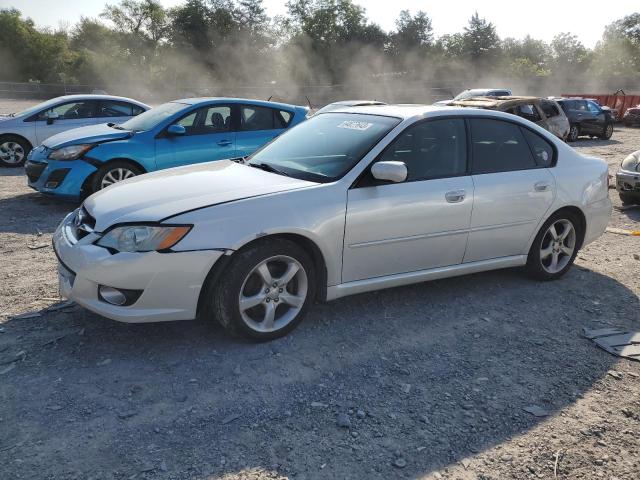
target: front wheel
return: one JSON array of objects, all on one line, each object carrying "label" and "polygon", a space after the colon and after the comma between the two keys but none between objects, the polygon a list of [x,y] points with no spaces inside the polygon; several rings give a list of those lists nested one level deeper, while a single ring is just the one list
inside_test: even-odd
[{"label": "front wheel", "polygon": [[0,165],[7,167],[17,167],[24,164],[31,147],[27,141],[20,137],[10,135],[0,138]]},{"label": "front wheel", "polygon": [[604,140],[608,140],[612,137],[614,129],[613,124],[611,123],[607,123],[609,124],[606,124],[601,135],[600,134],[600,138]]},{"label": "front wheel", "polygon": [[540,280],[554,280],[559,278],[567,272],[573,263],[581,245],[582,235],[580,223],[577,217],[569,212],[560,212],[555,214],[546,221],[535,238],[528,255],[526,269],[531,276]]},{"label": "front wheel", "polygon": [[92,192],[96,192],[116,183],[141,174],[143,173],[140,168],[127,161],[113,161],[102,166],[94,175],[92,183]]},{"label": "front wheel", "polygon": [[215,286],[211,285],[205,286],[205,295],[211,295],[210,307],[213,315],[229,333],[258,341],[270,340],[284,336],[296,327],[302,320],[315,296],[315,273],[313,261],[305,251],[295,243],[284,239],[266,239],[253,246],[235,254],[231,263]]}]

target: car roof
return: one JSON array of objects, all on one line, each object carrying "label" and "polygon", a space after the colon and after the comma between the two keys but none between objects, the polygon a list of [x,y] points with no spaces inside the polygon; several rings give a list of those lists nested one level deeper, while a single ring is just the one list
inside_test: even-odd
[{"label": "car roof", "polygon": [[106,94],[75,94],[73,95],[66,95],[50,99],[51,100],[61,101],[84,100],[109,100],[124,101],[134,103],[138,105],[143,106],[147,108],[151,108],[150,106],[144,103],[134,99],[126,97],[110,95]]},{"label": "car roof", "polygon": [[386,103],[376,100],[345,100],[341,101],[331,102],[329,105],[336,105],[355,106],[378,105],[383,105]]},{"label": "car roof", "polygon": [[494,110],[487,110],[479,108],[472,108],[457,106],[423,105],[421,104],[396,104],[394,105],[378,105],[347,107],[325,113],[320,113],[320,115],[328,115],[340,113],[374,115],[392,117],[398,118],[404,120],[421,117],[430,117],[458,115],[461,116],[493,116],[512,120],[521,118],[510,114]]},{"label": "car roof", "polygon": [[509,108],[515,106],[531,103],[536,103],[542,100],[552,101],[550,100],[532,96],[506,96],[492,97],[479,96],[468,98],[463,100],[451,101],[449,105],[459,106],[485,108]]},{"label": "car roof", "polygon": [[290,108],[307,108],[289,104],[262,100],[230,97],[195,97],[193,98],[188,98],[173,100],[173,102],[191,105],[196,105],[216,102],[229,103],[242,103],[268,107]]}]

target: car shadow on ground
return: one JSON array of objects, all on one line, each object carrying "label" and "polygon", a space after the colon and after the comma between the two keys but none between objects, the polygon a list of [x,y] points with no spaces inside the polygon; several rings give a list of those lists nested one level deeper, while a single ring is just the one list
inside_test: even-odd
[{"label": "car shadow on ground", "polygon": [[24,168],[20,167],[6,167],[0,166],[0,177],[25,176],[25,180],[26,182],[26,178]]},{"label": "car shadow on ground", "polygon": [[590,139],[590,138],[581,137],[574,142],[567,144],[575,148],[588,147],[601,146],[616,145],[624,143],[613,138],[608,140],[601,139],[595,138]]},{"label": "car shadow on ground", "polygon": [[[638,325],[637,295],[616,280],[577,266],[558,282],[533,282],[517,270],[498,271],[364,294],[316,306],[300,327],[289,336],[269,343],[254,344],[230,338],[219,328],[205,322],[128,325],[109,321],[76,306],[35,317],[6,320],[0,340],[0,459],[8,479],[38,471],[43,478],[161,478],[216,478],[248,470],[269,471],[295,478],[367,478],[418,477],[510,439],[542,422],[522,409],[535,404],[555,415],[575,402],[611,369],[616,360],[579,336],[582,328]],[[392,465],[400,455],[407,464],[402,470]]]},{"label": "car shadow on ground", "polygon": [[6,220],[0,223],[0,233],[30,234],[39,232],[44,233],[53,233],[64,216],[78,206],[74,203],[61,201],[35,192],[3,198],[0,198],[0,212],[9,215]]}]

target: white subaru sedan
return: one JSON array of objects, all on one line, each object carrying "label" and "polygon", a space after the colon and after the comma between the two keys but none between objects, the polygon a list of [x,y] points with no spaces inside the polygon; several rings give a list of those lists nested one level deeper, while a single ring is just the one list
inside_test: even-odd
[{"label": "white subaru sedan", "polygon": [[606,162],[582,156],[545,130],[522,118],[499,112],[461,108],[418,106],[374,106],[351,108],[318,115],[285,133],[243,161],[224,161],[177,168],[141,176],[111,186],[87,198],[82,207],[67,216],[56,231],[53,242],[58,259],[61,294],[106,317],[128,323],[203,318],[217,319],[229,332],[258,340],[273,339],[292,331],[315,301],[325,301],[363,292],[470,273],[510,267],[523,267],[538,280],[555,280],[567,272],[580,248],[602,235],[611,213]]}]

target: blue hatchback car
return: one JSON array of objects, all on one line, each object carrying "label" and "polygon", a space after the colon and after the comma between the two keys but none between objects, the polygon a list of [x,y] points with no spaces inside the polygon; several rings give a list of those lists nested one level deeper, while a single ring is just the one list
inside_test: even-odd
[{"label": "blue hatchback car", "polygon": [[189,164],[247,156],[285,130],[306,119],[307,109],[303,107],[271,102],[230,98],[198,98],[172,101],[152,109],[121,124],[109,123],[78,128],[51,137],[31,152],[25,165],[29,186],[43,193],[70,200],[76,200],[119,181],[147,172]]}]

